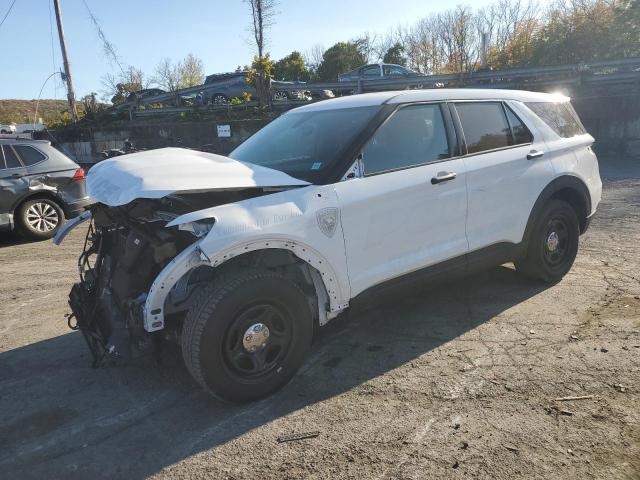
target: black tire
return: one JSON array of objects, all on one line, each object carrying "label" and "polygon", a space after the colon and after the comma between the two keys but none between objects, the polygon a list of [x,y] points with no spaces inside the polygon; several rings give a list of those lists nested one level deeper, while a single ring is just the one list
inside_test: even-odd
[{"label": "black tire", "polygon": [[45,240],[53,237],[64,223],[65,219],[64,211],[60,205],[52,199],[44,198],[36,198],[25,201],[21,204],[16,211],[16,224],[20,233],[26,237],[35,240]]},{"label": "black tire", "polygon": [[[304,294],[296,284],[278,274],[267,271],[248,270],[219,277],[214,284],[204,288],[185,318],[182,333],[182,353],[187,368],[199,384],[216,397],[227,401],[242,402],[260,399],[280,389],[290,381],[304,361],[310,348],[313,334],[313,320],[309,305]],[[267,339],[253,334],[255,325],[266,325]],[[256,338],[263,343],[259,346],[252,342]],[[255,352],[246,349],[257,348]]]},{"label": "black tire", "polygon": [[11,132],[4,130],[3,129],[0,133],[3,134],[8,134]]},{"label": "black tire", "polygon": [[538,280],[549,283],[555,283],[561,280],[571,268],[577,255],[580,230],[579,223],[576,213],[572,206],[565,201],[553,199],[546,204],[537,218],[532,232],[529,239],[525,258],[514,262],[518,272],[531,279]]}]

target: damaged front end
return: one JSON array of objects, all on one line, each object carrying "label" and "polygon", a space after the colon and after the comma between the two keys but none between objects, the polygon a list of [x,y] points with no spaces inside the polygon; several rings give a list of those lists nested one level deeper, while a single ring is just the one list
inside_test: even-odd
[{"label": "damaged front end", "polygon": [[[91,209],[62,227],[53,242],[59,244],[69,231],[84,221],[90,221],[82,253],[79,258],[80,281],[73,286],[69,301],[72,311],[68,322],[70,327],[81,331],[89,345],[96,367],[108,359],[126,359],[137,353],[155,352],[167,337],[176,339],[183,319],[200,285],[212,279],[214,269],[207,267],[206,257],[198,248],[200,240],[208,234],[215,221],[213,216],[168,226],[174,219],[200,210],[241,201],[308,184],[283,172],[212,154],[176,148],[167,148],[128,155],[98,163],[89,172],[87,178],[88,193],[98,202]],[[160,273],[174,267],[181,272],[171,284],[155,283]],[[154,306],[147,305],[147,299],[158,293],[157,289],[166,289]]]},{"label": "damaged front end", "polygon": [[178,255],[208,233],[213,224],[214,219],[165,229],[167,223],[181,215],[206,206],[244,199],[263,193],[261,188],[243,191],[169,196],[161,199],[140,199],[123,206],[114,207],[98,204],[93,207],[90,215],[85,215],[75,224],[90,219],[82,253],[77,261],[81,280],[73,285],[69,298],[72,313],[67,323],[71,328],[82,332],[92,354],[94,366],[99,366],[108,359],[127,359],[134,355],[157,352],[165,339],[177,337],[177,332],[199,282],[210,279],[211,269],[196,269],[170,293],[170,305],[165,314],[164,329],[156,332],[145,329],[144,318],[145,301],[151,285],[162,269]]}]

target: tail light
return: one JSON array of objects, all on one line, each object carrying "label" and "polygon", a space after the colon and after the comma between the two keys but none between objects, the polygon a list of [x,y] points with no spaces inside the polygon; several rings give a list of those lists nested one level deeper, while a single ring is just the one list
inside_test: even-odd
[{"label": "tail light", "polygon": [[78,168],[75,172],[72,178],[72,181],[78,181],[83,180],[87,177],[83,168]]}]

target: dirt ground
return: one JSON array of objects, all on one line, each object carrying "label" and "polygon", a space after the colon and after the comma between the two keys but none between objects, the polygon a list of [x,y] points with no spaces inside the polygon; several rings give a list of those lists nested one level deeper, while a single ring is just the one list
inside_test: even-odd
[{"label": "dirt ground", "polygon": [[[246,478],[403,478],[515,478],[640,479],[640,161],[601,161],[605,198],[589,231],[581,239],[580,251],[574,268],[558,286],[542,287],[521,280],[509,264],[437,289],[412,291],[402,299],[388,299],[377,306],[360,306],[322,331],[303,370],[284,390],[260,402],[236,407],[211,399],[195,385],[176,354],[168,354],[160,367],[145,362],[125,367],[91,369],[89,355],[80,334],[67,330],[64,314],[68,312],[66,296],[77,275],[75,263],[81,247],[81,232],[77,232],[60,248],[47,242],[25,243],[5,235],[0,242],[0,477],[8,478]],[[280,435],[317,431],[318,437],[278,444]],[[577,401],[556,401],[561,396],[593,396]]]}]

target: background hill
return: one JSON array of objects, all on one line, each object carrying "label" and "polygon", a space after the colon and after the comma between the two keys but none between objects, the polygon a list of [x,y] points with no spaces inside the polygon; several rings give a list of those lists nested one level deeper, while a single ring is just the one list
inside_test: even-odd
[{"label": "background hill", "polygon": [[[37,100],[22,100],[9,99],[5,100],[0,100],[0,123],[28,123],[33,122],[36,105]],[[60,121],[63,117],[63,113],[69,109],[66,100],[44,99],[40,101],[38,108],[38,117],[43,119],[43,123],[47,124]],[[83,107],[79,101],[78,106],[79,110]]]}]

